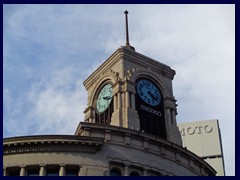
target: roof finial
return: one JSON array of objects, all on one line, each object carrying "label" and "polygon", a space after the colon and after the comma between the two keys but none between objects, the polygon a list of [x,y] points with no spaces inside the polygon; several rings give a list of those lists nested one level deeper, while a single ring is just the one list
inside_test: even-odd
[{"label": "roof finial", "polygon": [[126,29],[126,46],[130,46],[129,41],[128,28],[128,18],[127,14],[128,16],[128,11],[127,10],[123,13],[125,13],[125,17]]},{"label": "roof finial", "polygon": [[126,47],[129,48],[133,49],[135,48],[131,46],[129,42],[129,38],[128,27],[128,18],[127,14],[128,16],[128,11],[127,10],[123,13],[125,13],[125,17],[126,29]]}]

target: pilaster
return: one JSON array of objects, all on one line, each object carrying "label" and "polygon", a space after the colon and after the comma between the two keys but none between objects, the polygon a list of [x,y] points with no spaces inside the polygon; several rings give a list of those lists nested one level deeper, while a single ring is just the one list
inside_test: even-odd
[{"label": "pilaster", "polygon": [[20,176],[26,176],[27,175],[26,172],[26,166],[22,166],[20,170]]},{"label": "pilaster", "polygon": [[136,94],[135,87],[135,83],[127,79],[123,82],[124,84],[124,92],[126,95],[126,104],[124,108],[124,114],[125,116],[123,118],[123,127],[129,128],[132,129],[139,130],[140,128],[140,122],[138,114],[135,108],[135,92]]},{"label": "pilaster", "polygon": [[124,106],[123,93],[122,89],[122,85],[121,81],[117,81],[112,87],[113,88],[114,104],[115,104],[114,106],[114,110],[112,114],[111,121],[111,125],[118,126],[123,126],[123,121],[122,123],[123,117],[122,106]]},{"label": "pilaster", "polygon": [[66,171],[65,164],[61,164],[60,167],[59,172],[59,176],[65,176],[66,175]]},{"label": "pilaster", "polygon": [[39,176],[46,176],[46,166],[44,165],[40,165]]}]

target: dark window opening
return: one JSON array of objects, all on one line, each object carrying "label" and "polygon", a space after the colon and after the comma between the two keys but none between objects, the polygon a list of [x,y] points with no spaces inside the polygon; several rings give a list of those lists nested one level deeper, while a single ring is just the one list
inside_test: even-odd
[{"label": "dark window opening", "polygon": [[59,176],[59,169],[47,169],[47,176]]},{"label": "dark window opening", "polygon": [[138,172],[134,171],[130,173],[129,176],[140,176],[140,174]]},{"label": "dark window opening", "polygon": [[[164,103],[163,98],[161,100],[158,105],[154,105],[154,103],[158,100],[156,94],[152,93],[153,94],[152,96],[147,94],[143,96],[140,91],[138,93],[137,85],[138,81],[143,80],[147,80],[151,82],[155,85],[157,90],[158,90],[161,97],[163,97],[162,92],[161,91],[157,84],[150,80],[151,79],[143,78],[139,78],[136,82],[136,84],[135,89],[136,87],[135,103],[136,109],[138,113],[140,121],[140,130],[143,132],[147,133],[166,139],[166,129],[165,120],[164,107]],[[153,96],[153,103],[147,101],[143,101],[145,96],[149,98]],[[147,89],[147,88],[148,87],[144,88]]]},{"label": "dark window opening", "polygon": [[66,169],[66,176],[78,176],[78,169]]},{"label": "dark window opening", "polygon": [[39,176],[39,170],[37,169],[29,169],[27,172],[27,176]]},{"label": "dark window opening", "polygon": [[110,176],[121,176],[121,171],[119,169],[115,168],[110,171]]},{"label": "dark window opening", "polygon": [[20,169],[10,169],[12,170],[8,170],[8,176],[19,176],[20,174]]}]

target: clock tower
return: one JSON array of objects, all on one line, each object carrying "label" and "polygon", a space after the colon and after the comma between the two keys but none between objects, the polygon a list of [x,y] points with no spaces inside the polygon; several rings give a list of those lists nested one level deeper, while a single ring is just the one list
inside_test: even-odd
[{"label": "clock tower", "polygon": [[[84,81],[84,85],[88,93],[88,102],[87,107],[84,112],[85,114],[85,122],[91,123],[104,124],[107,126],[116,126],[133,129],[145,133],[149,134],[158,138],[162,138],[182,146],[181,136],[176,124],[176,117],[177,113],[176,106],[176,101],[173,95],[172,81],[176,72],[168,66],[160,62],[136,52],[134,47],[130,46],[129,42],[127,20],[127,11],[125,11],[126,17],[126,45],[122,46],[118,49]],[[76,134],[80,134],[80,124],[76,131]]]},{"label": "clock tower", "polygon": [[[80,122],[76,130],[74,135],[40,135],[20,137],[4,138],[3,170],[5,176],[14,176],[18,175],[23,176],[69,176],[178,176],[213,176],[217,173],[210,165],[198,156],[185,148],[183,148],[180,133],[176,125],[176,101],[173,95],[172,83],[175,73],[169,66],[136,52],[134,47],[131,46],[128,39],[128,32],[126,28],[126,45],[119,48],[101,65],[84,81],[84,85],[87,91],[87,106],[84,112],[85,114],[84,122]],[[126,17],[126,26],[127,28],[127,11],[125,11]]]}]

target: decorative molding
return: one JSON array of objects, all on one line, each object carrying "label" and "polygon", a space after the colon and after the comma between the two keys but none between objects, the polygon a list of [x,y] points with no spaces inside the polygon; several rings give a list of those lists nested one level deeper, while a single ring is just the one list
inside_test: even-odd
[{"label": "decorative molding", "polygon": [[62,135],[58,136],[52,135],[53,136],[50,135],[46,136],[34,136],[30,137],[30,136],[25,137],[11,138],[4,139],[4,143],[2,144],[4,145],[3,152],[4,155],[16,154],[27,153],[48,152],[78,152],[95,153],[100,150],[102,143],[103,145],[104,138],[93,138],[77,136],[67,136],[69,135],[64,136]]},{"label": "decorative molding", "polygon": [[115,83],[122,80],[119,76],[119,72],[115,71],[114,72],[111,68],[110,72],[113,76],[115,81]]},{"label": "decorative molding", "polygon": [[127,74],[124,78],[124,82],[126,80],[132,81],[131,80],[133,74],[136,70],[136,68],[131,68],[133,69],[129,69],[127,70]]},{"label": "decorative molding", "polygon": [[101,167],[108,168],[108,165],[101,163],[94,163],[78,162],[74,162],[66,163],[66,161],[62,162],[62,161],[57,162],[55,161],[46,161],[42,162],[40,161],[33,161],[29,162],[27,161],[21,164],[19,163],[11,163],[6,166],[3,167],[6,169],[10,167],[22,167],[37,166],[41,167],[43,166],[45,167],[49,165],[58,165],[60,167],[63,163],[66,166],[80,166],[78,167],[82,168],[82,166],[90,166]]}]

